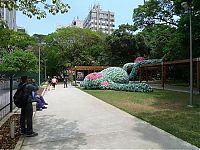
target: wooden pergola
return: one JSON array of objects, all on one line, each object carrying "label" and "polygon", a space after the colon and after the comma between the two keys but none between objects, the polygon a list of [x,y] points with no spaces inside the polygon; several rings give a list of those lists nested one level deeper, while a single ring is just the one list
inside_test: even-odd
[{"label": "wooden pergola", "polygon": [[109,67],[110,66],[76,66],[72,69],[76,71],[81,71],[86,70],[90,72],[91,71],[95,72],[96,71],[100,71]]},{"label": "wooden pergola", "polygon": [[[164,85],[166,80],[167,70],[169,66],[179,65],[188,64],[190,63],[189,59],[184,59],[186,60],[182,60],[170,61],[164,62],[160,64],[152,64],[142,65],[140,69],[139,70],[139,77],[140,83],[142,78],[142,73],[145,73],[146,75],[146,80],[148,79],[147,75],[148,77],[147,71],[152,70],[160,70],[161,72],[161,82],[163,89],[164,87]],[[196,75],[197,83],[196,83],[198,91],[200,91],[200,58],[194,58],[193,60],[193,64],[196,64],[196,72],[197,70]]]}]

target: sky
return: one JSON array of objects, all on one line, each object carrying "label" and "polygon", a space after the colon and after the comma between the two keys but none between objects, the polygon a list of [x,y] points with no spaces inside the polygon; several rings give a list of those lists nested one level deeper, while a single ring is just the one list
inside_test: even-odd
[{"label": "sky", "polygon": [[49,34],[53,32],[55,32],[57,26],[60,25],[70,25],[73,20],[73,19],[78,17],[80,20],[84,20],[87,16],[89,12],[89,11],[94,4],[100,4],[102,9],[104,10],[108,10],[115,13],[115,25],[116,29],[120,24],[127,24],[125,23],[133,24],[132,17],[133,9],[138,7],[138,5],[142,5],[144,1],[145,0],[118,0],[120,1],[114,0],[85,0],[81,2],[79,1],[81,0],[66,0],[65,2],[69,4],[71,8],[70,8],[68,13],[62,14],[58,14],[54,16],[50,14],[48,14],[46,18],[39,20],[35,18],[28,18],[25,14],[24,16],[21,12],[17,12],[17,26],[24,27],[29,35],[38,34]]}]

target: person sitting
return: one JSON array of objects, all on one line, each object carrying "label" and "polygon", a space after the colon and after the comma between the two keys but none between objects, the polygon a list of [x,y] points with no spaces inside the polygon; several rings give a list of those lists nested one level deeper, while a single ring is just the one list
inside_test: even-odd
[{"label": "person sitting", "polygon": [[44,105],[48,105],[49,104],[45,102],[43,97],[37,94],[37,91],[32,91],[32,95],[34,103],[35,102],[37,102],[37,110],[42,111],[42,110],[48,108]]}]

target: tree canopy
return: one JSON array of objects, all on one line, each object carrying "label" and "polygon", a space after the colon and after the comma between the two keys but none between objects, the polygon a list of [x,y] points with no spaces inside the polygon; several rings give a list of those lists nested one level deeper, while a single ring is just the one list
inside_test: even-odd
[{"label": "tree canopy", "polygon": [[192,37],[193,45],[193,57],[199,57],[200,53],[199,51],[200,45],[199,46],[200,40],[200,36],[199,38],[200,32],[199,26],[200,18],[200,6],[198,0],[187,0],[188,10],[184,10],[181,4],[185,0],[149,0],[145,2],[145,4],[140,6],[133,11],[133,21],[135,26],[141,29],[141,33],[144,37],[147,44],[150,49],[149,57],[152,58],[160,57],[167,53],[168,55],[167,59],[170,60],[181,59],[185,59],[189,58],[189,39],[190,33],[189,29],[190,25],[189,18],[191,14],[192,20],[192,29],[193,39]]},{"label": "tree canopy", "polygon": [[98,65],[103,63],[102,58],[103,52],[105,49],[105,36],[103,33],[97,32],[92,31],[88,29],[84,29],[73,27],[66,27],[68,28],[63,28],[58,30],[55,32],[48,35],[45,39],[46,47],[45,45],[43,52],[46,54],[44,54],[47,58],[47,63],[50,68],[49,67],[51,74],[54,71],[58,72],[62,70],[64,70],[64,68],[73,66],[78,65]]},{"label": "tree canopy", "polygon": [[12,53],[5,53],[2,58],[2,63],[0,65],[0,70],[4,72],[14,72],[12,73],[19,72],[36,72],[37,64],[37,59],[35,55],[32,52],[20,50],[16,50]]},{"label": "tree canopy", "polygon": [[117,29],[109,36],[107,38],[106,42],[107,42],[109,58],[109,64],[112,65],[117,66],[121,66],[126,63],[129,62],[134,62],[135,58],[139,56],[147,56],[149,53],[149,48],[147,47],[147,43],[145,38],[144,38],[143,34],[138,33],[137,35],[136,32],[136,26],[127,24],[123,24],[121,25],[120,25],[118,29]]},{"label": "tree canopy", "polygon": [[47,12],[52,14],[54,15],[58,13],[67,13],[70,8],[70,6],[69,5],[64,3],[60,0],[53,0],[49,1],[45,0],[15,0],[1,0],[0,3],[0,8],[6,7],[7,8],[10,10],[16,9],[14,10],[22,11],[22,13],[26,15],[31,18],[31,17],[36,16],[37,18],[38,19],[45,18],[47,14]]}]

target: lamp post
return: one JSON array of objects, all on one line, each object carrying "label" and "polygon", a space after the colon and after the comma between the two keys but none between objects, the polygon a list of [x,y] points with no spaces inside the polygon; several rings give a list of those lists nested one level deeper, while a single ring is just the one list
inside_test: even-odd
[{"label": "lamp post", "polygon": [[47,59],[46,58],[44,62],[45,64],[45,82],[46,80],[46,63]]},{"label": "lamp post", "polygon": [[38,63],[39,68],[37,69],[39,69],[38,78],[38,85],[40,86],[41,81],[39,80],[41,80],[40,77],[40,60],[41,56],[40,58],[40,53],[41,49],[39,44],[39,65]]},{"label": "lamp post", "polygon": [[41,46],[45,44],[46,43],[42,42],[38,44],[39,50],[39,54],[38,58],[39,56],[38,61],[39,59],[38,66],[38,71],[39,69],[38,76],[38,84],[40,87],[41,81]]},{"label": "lamp post", "polygon": [[192,58],[193,60],[192,53],[192,14],[191,9],[188,4],[187,2],[182,2],[181,5],[184,9],[186,11],[189,13],[189,21],[190,19],[189,24],[189,28],[190,32],[189,30],[190,36],[190,60],[189,58],[190,62],[190,91],[189,104],[187,105],[192,106],[193,104],[193,62]]}]

